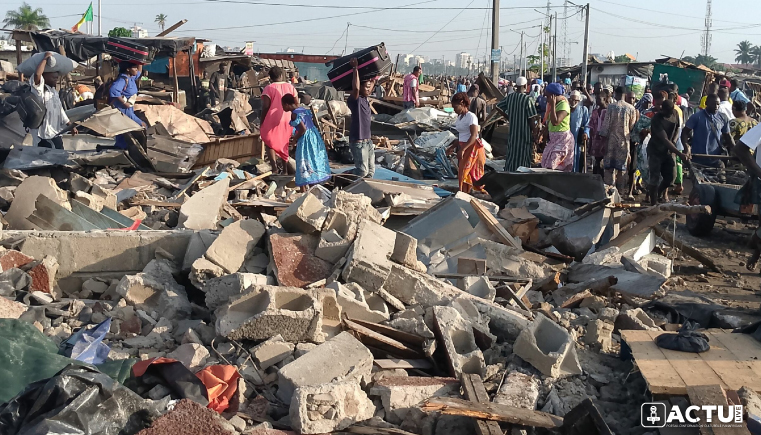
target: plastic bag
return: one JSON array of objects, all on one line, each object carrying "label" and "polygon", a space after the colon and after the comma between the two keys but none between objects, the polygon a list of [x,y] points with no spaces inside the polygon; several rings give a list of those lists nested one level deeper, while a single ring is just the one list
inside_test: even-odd
[{"label": "plastic bag", "polygon": [[144,399],[106,375],[93,368],[71,364],[52,377],[33,383],[8,402],[0,406],[0,433],[7,435],[119,435],[134,434],[143,429],[149,427],[152,421],[160,415],[159,407],[164,407],[162,403]]},{"label": "plastic bag", "polygon": [[109,332],[111,324],[111,318],[108,318],[93,328],[82,328],[61,344],[59,353],[70,358],[95,365],[105,363],[111,348],[102,342],[106,334]]},{"label": "plastic bag", "polygon": [[693,325],[687,322],[680,329],[677,334],[660,334],[655,340],[657,346],[666,349],[685,352],[700,353],[710,350],[709,339],[705,334],[692,330]]}]

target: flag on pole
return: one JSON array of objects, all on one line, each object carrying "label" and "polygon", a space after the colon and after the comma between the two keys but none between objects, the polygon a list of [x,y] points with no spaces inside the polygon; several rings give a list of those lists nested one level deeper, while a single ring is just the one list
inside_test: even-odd
[{"label": "flag on pole", "polygon": [[78,23],[73,26],[72,29],[73,32],[77,32],[79,31],[79,27],[81,26],[86,22],[93,22],[93,11],[92,4],[91,2],[87,10],[82,17],[78,22]]}]

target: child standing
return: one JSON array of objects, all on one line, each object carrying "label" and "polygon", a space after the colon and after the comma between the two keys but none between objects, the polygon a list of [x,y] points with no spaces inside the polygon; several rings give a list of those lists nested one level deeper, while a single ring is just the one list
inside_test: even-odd
[{"label": "child standing", "polygon": [[297,142],[295,157],[296,165],[295,183],[305,191],[307,186],[321,183],[330,178],[331,173],[325,145],[321,136],[313,122],[311,112],[308,108],[300,107],[296,97],[291,94],[285,94],[281,101],[284,112],[292,112],[290,126],[295,128],[294,138]]}]

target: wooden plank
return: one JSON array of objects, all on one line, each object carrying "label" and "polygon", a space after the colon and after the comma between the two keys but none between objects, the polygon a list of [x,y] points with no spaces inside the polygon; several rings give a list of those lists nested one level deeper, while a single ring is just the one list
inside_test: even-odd
[{"label": "wooden plank", "polygon": [[422,346],[425,342],[425,338],[415,334],[407,333],[388,326],[362,320],[347,318],[352,322],[378,333],[396,340],[418,346]]},{"label": "wooden plank", "polygon": [[622,338],[631,349],[634,360],[639,368],[648,385],[649,389],[652,394],[667,394],[669,395],[686,394],[686,385],[682,379],[667,359],[660,348],[656,345],[650,336],[647,331],[633,330],[620,331]]},{"label": "wooden plank", "polygon": [[481,221],[485,223],[490,230],[501,239],[504,244],[523,250],[521,242],[512,236],[496,219],[491,213],[480,204],[479,200],[474,198],[470,203],[480,217]]},{"label": "wooden plank", "polygon": [[[113,220],[120,223],[124,228],[130,227],[134,224],[134,220],[127,217],[116,211],[106,207],[101,210],[101,213]],[[152,230],[151,228],[141,223],[137,230]]]},{"label": "wooden plank", "polygon": [[[481,403],[491,403],[480,376],[476,374],[463,374],[461,381],[463,388],[465,397],[472,402]],[[498,423],[494,421],[474,420],[477,435],[502,435],[502,431]]]},{"label": "wooden plank", "polygon": [[[761,344],[751,337],[745,334],[736,334],[725,332],[721,332],[710,330],[708,334],[711,340],[710,345],[715,340],[719,342],[741,362],[746,365],[756,374],[756,378],[761,378],[761,362],[759,358],[761,355]],[[748,384],[755,383],[752,379],[745,380]],[[755,389],[755,391],[761,393],[761,389]],[[737,390],[741,387],[729,389]],[[746,384],[744,382],[741,386]]]},{"label": "wooden plank", "polygon": [[136,206],[134,205],[145,206],[165,207],[172,208],[178,208],[183,205],[180,203],[168,202],[146,199],[142,200],[138,200],[130,202],[131,205]]},{"label": "wooden plank", "polygon": [[77,200],[72,200],[70,203],[72,208],[72,212],[102,229],[111,229],[126,228],[118,222],[94,210]]},{"label": "wooden plank", "polygon": [[425,370],[430,369],[434,366],[428,360],[420,359],[417,360],[413,359],[374,359],[374,364],[380,368],[385,370],[400,369],[420,369]]},{"label": "wooden plank", "polygon": [[235,190],[241,190],[250,189],[255,186],[261,180],[271,175],[273,173],[270,171],[264,173],[229,188],[228,191],[231,192]]},{"label": "wooden plank", "polygon": [[36,224],[44,222],[51,228],[60,231],[86,231],[99,229],[98,227],[79,216],[73,213],[42,194],[37,197],[35,204],[35,211],[27,219]]},{"label": "wooden plank", "polygon": [[446,415],[456,415],[488,420],[499,421],[526,426],[555,429],[562,426],[563,419],[548,413],[492,403],[487,404],[475,403],[466,400],[440,397],[441,398],[432,398],[425,401],[422,410],[428,412],[438,411]]},{"label": "wooden plank", "polygon": [[209,167],[205,167],[199,174],[196,170],[196,175],[193,176],[191,180],[190,179],[183,188],[173,196],[173,199],[177,199],[180,198],[186,194],[187,190],[191,188],[199,179],[205,176],[205,175],[210,169]]},{"label": "wooden plank", "polygon": [[349,319],[344,319],[344,323],[352,330],[361,335],[371,340],[371,346],[373,341],[381,344],[387,347],[392,351],[400,356],[409,356],[413,358],[423,356],[422,352],[416,349],[410,347],[394,339],[385,336],[355,322]]},{"label": "wooden plank", "polygon": [[[714,370],[696,353],[675,351],[667,349],[661,349],[663,354],[674,369],[682,379],[686,386],[720,384],[718,385],[726,386]],[[647,331],[655,345],[654,339],[666,331]]]},{"label": "wooden plank", "polygon": [[[715,333],[705,332],[709,339],[710,351],[698,354],[702,360],[714,370],[728,388],[732,390],[738,390],[746,385],[756,391],[761,391],[761,376],[753,370],[752,366],[748,361],[744,361],[727,348],[722,341],[722,336],[733,335],[743,335],[741,334],[729,334],[722,332]],[[751,350],[755,343],[749,343],[742,346]],[[727,339],[734,345],[735,341],[728,336]],[[761,354],[761,348],[755,351],[757,356]],[[755,342],[757,340],[751,338],[751,341]]]},{"label": "wooden plank", "polygon": [[611,241],[597,251],[601,251],[611,247],[619,247],[619,248],[639,234],[646,230],[651,228],[669,217],[670,213],[662,212],[648,216],[640,222],[636,224],[632,227],[620,233],[618,237]]},{"label": "wooden plank", "polygon": [[673,234],[666,230],[658,226],[654,226],[653,229],[656,235],[666,241],[670,245],[680,250],[716,272],[722,273],[721,268],[715,264],[713,260],[699,250],[679,240],[675,240]]},{"label": "wooden plank", "polygon": [[[728,406],[727,399],[721,385],[702,385],[700,386],[688,386],[687,391],[690,402],[694,406],[701,406],[705,405],[716,406]],[[749,434],[749,431],[744,427],[722,427],[717,417],[717,411],[712,412],[712,422],[707,424],[706,411],[698,410],[695,415],[700,418],[701,425],[700,430],[700,435],[734,435]],[[712,424],[715,426],[708,426],[708,424]]]}]

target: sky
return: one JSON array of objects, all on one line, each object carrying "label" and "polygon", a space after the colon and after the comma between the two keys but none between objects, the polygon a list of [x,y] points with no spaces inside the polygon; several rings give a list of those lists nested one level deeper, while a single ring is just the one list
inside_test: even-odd
[{"label": "sky", "polygon": [[[255,51],[272,53],[289,49],[309,54],[340,54],[384,42],[392,56],[409,53],[434,58],[452,60],[458,52],[467,52],[482,60],[491,48],[491,0],[388,0],[384,2],[361,0],[143,0],[122,1],[102,0],[103,34],[113,27],[139,25],[153,35],[161,31],[154,21],[156,15],[162,13],[168,15],[167,26],[182,19],[189,21],[172,35],[209,39],[223,46],[242,47],[246,41],[254,41]],[[639,0],[635,2],[620,0],[590,0],[590,53],[632,54],[644,62],[663,56],[694,56],[700,53],[706,6],[705,0]],[[722,62],[734,63],[736,45],[744,39],[761,46],[761,2],[753,0],[713,0],[713,39],[710,54]],[[546,12],[546,0],[501,0],[499,37],[505,61],[520,53],[520,33],[524,32],[528,52],[536,54],[539,42],[540,26]],[[583,17],[576,7],[569,5],[567,20],[563,20],[563,0],[551,0],[552,12],[558,12],[558,56],[563,57],[563,23],[567,24],[570,57],[576,65],[581,61],[584,31]],[[87,8],[89,1],[65,0],[27,0],[31,6],[41,8],[50,19],[53,28],[71,28]],[[8,9],[16,9],[22,2],[0,1]],[[95,1],[96,29],[98,9]]]}]

